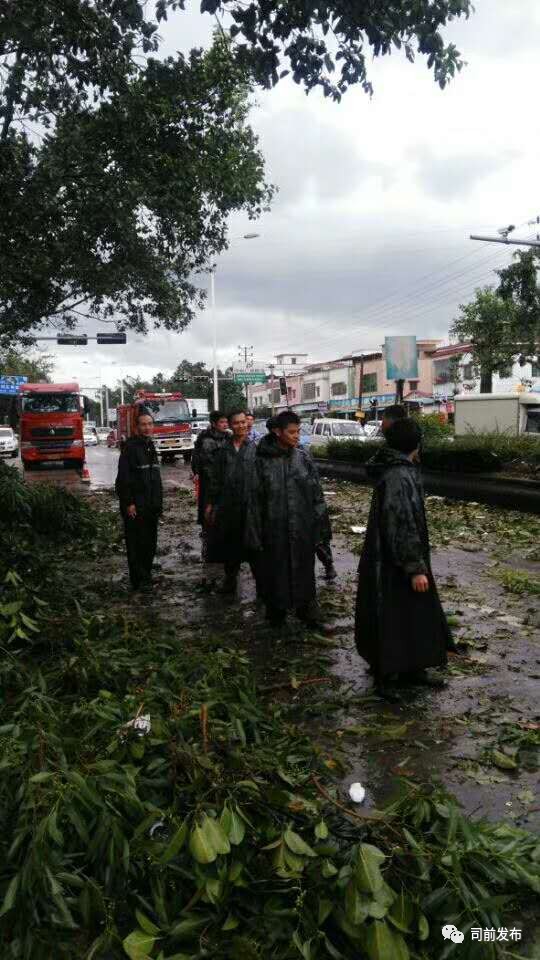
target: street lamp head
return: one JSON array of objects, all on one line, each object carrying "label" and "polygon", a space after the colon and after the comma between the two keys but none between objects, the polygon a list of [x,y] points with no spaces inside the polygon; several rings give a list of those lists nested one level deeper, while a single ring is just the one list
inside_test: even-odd
[{"label": "street lamp head", "polygon": [[243,239],[252,239],[259,238],[261,234],[255,233],[248,233],[243,235]]}]

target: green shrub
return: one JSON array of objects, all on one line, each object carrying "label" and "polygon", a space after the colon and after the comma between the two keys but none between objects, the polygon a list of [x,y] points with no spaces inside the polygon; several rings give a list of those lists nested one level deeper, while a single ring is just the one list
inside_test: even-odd
[{"label": "green shrub", "polygon": [[[451,443],[441,440],[425,444],[422,451],[422,464],[426,470],[460,473],[481,473],[500,469],[502,465],[500,457],[487,445],[478,445],[474,439],[460,438]],[[381,449],[381,443],[371,442],[362,443],[352,440],[350,441],[330,441],[327,446],[327,455],[330,460],[345,461],[363,465]]]},{"label": "green shrub", "polygon": [[418,424],[422,432],[424,442],[446,438],[454,435],[454,427],[450,424],[446,422],[441,422],[439,414],[434,413],[426,415],[416,414],[412,417]]},{"label": "green shrub", "polygon": [[45,536],[50,540],[58,540],[72,538],[81,538],[96,532],[96,515],[84,499],[62,488],[43,483],[28,486],[17,469],[0,462],[0,502],[2,506],[0,529],[4,527],[4,535],[14,528],[26,524],[31,528],[33,534]]}]

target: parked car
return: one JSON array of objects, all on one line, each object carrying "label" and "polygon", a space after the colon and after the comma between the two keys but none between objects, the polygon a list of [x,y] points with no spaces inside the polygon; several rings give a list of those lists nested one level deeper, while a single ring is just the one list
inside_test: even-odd
[{"label": "parked car", "polygon": [[310,445],[318,445],[327,443],[331,440],[343,441],[344,440],[354,440],[360,442],[364,442],[368,439],[361,424],[356,421],[339,419],[324,418],[315,420],[309,440]]},{"label": "parked car", "polygon": [[94,430],[87,430],[85,427],[83,430],[83,438],[84,446],[98,445],[98,438]]},{"label": "parked car", "polygon": [[13,429],[9,427],[0,426],[0,456],[15,458],[18,456],[19,449],[18,438]]},{"label": "parked car", "polygon": [[208,419],[200,418],[195,418],[192,422],[192,434],[197,435],[210,427],[210,422]]},{"label": "parked car", "polygon": [[370,441],[376,439],[382,439],[382,421],[372,420],[364,424],[364,430],[367,437]]}]

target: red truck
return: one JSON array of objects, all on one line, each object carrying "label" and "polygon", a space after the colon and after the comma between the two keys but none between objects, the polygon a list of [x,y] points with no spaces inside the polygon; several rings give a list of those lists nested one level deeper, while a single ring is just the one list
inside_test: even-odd
[{"label": "red truck", "polygon": [[164,462],[169,462],[179,455],[183,456],[185,462],[190,463],[194,445],[190,411],[187,401],[181,393],[154,393],[143,390],[138,390],[133,403],[121,405],[117,408],[117,440],[119,444],[136,432],[136,417],[140,411],[148,411],[154,417],[153,438],[156,449]]},{"label": "red truck", "polygon": [[85,451],[83,437],[83,422],[86,403],[81,394],[77,383],[52,384],[48,383],[25,383],[19,387],[20,405],[20,447],[22,460],[25,468],[30,470],[36,463],[54,461],[63,461],[65,466],[82,468],[85,460]]}]

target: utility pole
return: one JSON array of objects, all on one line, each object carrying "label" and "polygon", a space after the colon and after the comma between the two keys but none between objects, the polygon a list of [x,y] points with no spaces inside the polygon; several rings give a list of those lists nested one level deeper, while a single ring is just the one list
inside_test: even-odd
[{"label": "utility pole", "polygon": [[271,375],[271,414],[273,418],[275,414],[275,408],[274,389],[275,381],[274,376],[275,364],[270,364],[269,367]]},{"label": "utility pole", "polygon": [[[253,345],[248,346],[246,345],[242,346],[238,344],[238,358],[242,369],[246,372],[253,368]],[[246,402],[249,406],[249,385],[246,381],[245,386]]]},{"label": "utility pole", "polygon": [[360,412],[362,412],[363,398],[363,389],[364,367],[364,357],[363,352],[360,359],[360,372],[359,395],[359,406]]},{"label": "utility pole", "polygon": [[[535,240],[523,239],[522,240],[511,238],[509,235],[515,230],[515,226],[511,224],[507,227],[499,229],[497,236],[492,236],[470,235],[470,239],[492,243],[501,243],[507,245],[511,245],[526,246],[534,248],[540,248],[540,236],[538,232]],[[528,226],[540,225],[540,214],[536,218],[528,222]]]},{"label": "utility pole", "polygon": [[105,422],[101,425],[109,427],[109,419],[108,415],[109,403],[109,398],[108,389],[106,385],[104,385],[104,410]]},{"label": "utility pole", "polygon": [[102,386],[100,386],[98,391],[98,395],[100,411],[100,424],[103,428],[104,425],[103,410],[103,401]]}]

